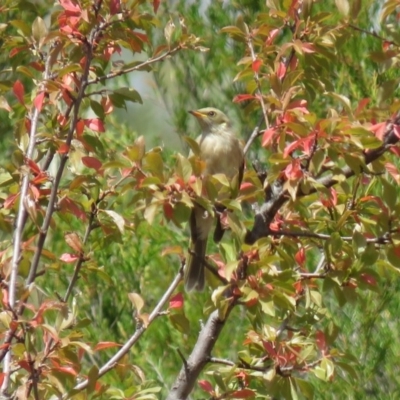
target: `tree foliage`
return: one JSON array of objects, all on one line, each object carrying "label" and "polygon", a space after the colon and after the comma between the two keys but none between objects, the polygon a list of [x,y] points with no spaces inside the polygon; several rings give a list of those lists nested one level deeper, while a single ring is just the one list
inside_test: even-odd
[{"label": "tree foliage", "polygon": [[[249,1],[227,2],[93,1],[61,0],[57,3],[7,0],[0,7],[4,17],[1,23],[0,126],[8,142],[3,143],[0,176],[1,282],[0,345],[2,396],[13,398],[43,398],[186,399],[192,391],[209,398],[313,398],[382,396],[386,387],[394,394],[398,387],[393,351],[399,344],[396,293],[400,251],[398,185],[400,178],[398,167],[400,124],[398,93],[399,36],[396,30],[399,0],[390,0],[384,3],[340,0],[335,2],[267,0],[266,4]],[[127,127],[115,112],[129,109],[129,103],[149,103],[135,84],[151,71],[172,122],[195,155],[197,146],[189,132],[197,128],[188,120],[186,110],[208,105],[226,109],[243,133],[248,165],[238,197],[224,200],[230,231],[219,246],[209,247],[207,292],[187,295],[181,283],[188,240],[186,226],[194,201],[213,213],[216,198],[233,188],[226,178],[217,175],[206,181],[208,197],[203,197],[202,160],[146,144],[153,133],[145,129],[139,112],[134,116],[139,122]],[[147,104],[156,119],[159,114],[154,104]]]}]

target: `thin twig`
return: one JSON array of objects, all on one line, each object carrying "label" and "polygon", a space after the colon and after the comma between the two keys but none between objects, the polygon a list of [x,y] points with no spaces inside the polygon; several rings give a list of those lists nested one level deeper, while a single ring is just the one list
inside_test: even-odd
[{"label": "thin twig", "polygon": [[[266,106],[264,102],[261,84],[259,77],[258,71],[254,71],[254,79],[256,83],[257,87],[257,91],[258,99],[260,103],[262,109],[263,115],[265,122],[266,129],[269,129],[269,121]],[[250,51],[251,56],[253,63],[257,60],[252,41],[252,38],[248,28],[246,24],[247,36],[247,45]]]},{"label": "thin twig", "polygon": [[317,278],[322,279],[326,278],[327,274],[325,273],[319,274],[321,273],[300,273],[301,280],[302,279],[310,279]]},{"label": "thin twig", "polygon": [[[13,252],[9,285],[8,301],[9,308],[13,311],[16,304],[16,288],[19,265],[21,258],[21,243],[25,226],[27,219],[27,213],[25,204],[28,194],[30,175],[29,169],[23,177],[20,194],[19,205],[16,221],[13,240]],[[26,154],[26,160],[32,159],[34,153],[36,141],[36,137],[39,121],[40,112],[38,108],[33,105],[34,109],[31,121],[31,126],[29,134],[29,142]],[[10,377],[11,353],[7,345],[4,349],[7,353],[5,358],[3,367],[4,379],[1,388],[1,393],[5,393],[8,389]],[[39,93],[44,87],[44,83],[49,77],[51,65],[50,62],[50,55],[48,55],[42,81],[39,87]],[[16,328],[11,328],[7,333],[5,339],[4,344],[10,344]]]},{"label": "thin twig", "polygon": [[111,72],[105,75],[99,76],[96,78],[88,81],[88,85],[94,84],[100,82],[120,76],[134,71],[137,71],[157,62],[163,61],[165,59],[169,57],[183,48],[180,44],[172,49],[156,57],[151,58],[139,64],[126,69],[117,71]]},{"label": "thin twig", "polygon": [[[65,295],[62,302],[66,303],[68,300],[71,294],[79,275],[82,266],[85,261],[85,257],[83,253],[79,258],[75,266],[73,275],[69,284]],[[87,226],[83,240],[83,244],[85,245],[88,241],[89,237],[90,234],[93,229],[93,224],[96,213],[97,205],[96,205],[92,211],[90,215],[89,221]],[[100,201],[99,199],[97,203]]]},{"label": "thin twig", "polygon": [[264,120],[264,116],[262,115],[259,120],[257,124],[253,130],[248,140],[247,141],[243,151],[244,151],[245,156],[246,155],[250,147],[254,141],[260,134],[260,130],[262,123]]},{"label": "thin twig", "polygon": [[[320,234],[311,232],[299,231],[274,230],[273,230],[270,231],[271,236],[277,236],[300,237],[306,237],[319,239],[324,240],[328,240],[332,238],[332,235],[328,234]],[[390,243],[390,237],[386,234],[380,237],[372,238],[365,238],[366,243],[381,244],[385,244]],[[350,242],[354,239],[352,236],[350,237],[343,236],[339,238],[344,241]]]},{"label": "thin twig", "polygon": [[236,365],[233,361],[225,359],[223,359],[215,357],[209,357],[208,361],[211,363],[221,364],[223,365],[234,366]]},{"label": "thin twig", "polygon": [[393,41],[383,37],[378,34],[374,31],[368,31],[364,29],[350,23],[346,25],[355,30],[366,34],[381,40],[382,41],[386,42],[395,46],[399,46],[399,44]]},{"label": "thin twig", "polygon": [[[119,360],[127,354],[132,347],[140,338],[148,328],[155,319],[159,316],[162,309],[165,305],[174,291],[182,280],[183,276],[183,266],[182,264],[176,276],[162,297],[149,316],[147,324],[142,324],[137,328],[135,332],[130,338],[117,353],[104,364],[99,370],[98,376],[99,378],[105,374],[112,369]],[[77,391],[85,389],[90,382],[86,379],[74,387],[73,390],[78,390]],[[68,398],[68,394],[65,394],[62,399]]]},{"label": "thin twig", "polygon": [[[69,153],[64,153],[61,157],[60,164],[52,186],[49,200],[46,211],[45,217],[40,230],[39,237],[35,253],[31,263],[30,270],[27,281],[27,285],[31,284],[34,280],[48,231],[55,208],[57,197],[58,188],[60,184],[69,155]],[[73,108],[73,114],[65,144],[69,148],[73,138],[77,123],[79,119],[79,112],[81,103],[88,85],[88,79],[90,67],[93,56],[92,47],[93,43],[96,39],[96,31],[92,31],[89,42],[85,42],[86,48],[86,60],[84,69],[80,81],[80,87]]]}]

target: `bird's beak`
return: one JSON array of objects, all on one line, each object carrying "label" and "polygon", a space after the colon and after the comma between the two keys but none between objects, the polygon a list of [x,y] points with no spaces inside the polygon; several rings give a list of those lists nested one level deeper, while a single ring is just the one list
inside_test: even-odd
[{"label": "bird's beak", "polygon": [[203,118],[206,116],[200,112],[195,110],[192,110],[188,112],[197,118]]}]

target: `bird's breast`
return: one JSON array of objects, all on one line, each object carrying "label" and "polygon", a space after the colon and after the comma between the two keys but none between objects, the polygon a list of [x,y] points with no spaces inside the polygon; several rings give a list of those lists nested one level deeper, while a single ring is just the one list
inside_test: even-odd
[{"label": "bird's breast", "polygon": [[219,173],[224,174],[229,178],[233,178],[238,172],[243,162],[243,151],[240,142],[231,134],[227,135],[213,134],[211,133],[200,138],[200,155],[206,165],[205,174],[217,174]]}]

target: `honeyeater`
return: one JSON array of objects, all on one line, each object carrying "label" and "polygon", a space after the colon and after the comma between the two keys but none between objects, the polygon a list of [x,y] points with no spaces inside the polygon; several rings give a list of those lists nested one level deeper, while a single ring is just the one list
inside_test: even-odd
[{"label": "honeyeater", "polygon": [[[209,107],[193,111],[189,111],[198,121],[201,127],[202,131],[201,135],[196,139],[199,146],[199,156],[205,165],[203,176],[218,174],[224,174],[231,181],[236,180],[233,184],[239,187],[243,175],[244,159],[243,149],[241,144],[235,134],[229,119],[223,112],[215,108]],[[190,249],[186,263],[184,280],[185,282],[185,290],[190,291],[194,290],[201,291],[204,289],[205,282],[204,263],[208,236],[213,226],[214,218],[211,214],[198,204],[195,203],[190,216],[190,226],[191,238]],[[222,239],[223,229],[219,218],[217,218],[217,224],[213,239],[217,242]]]}]

